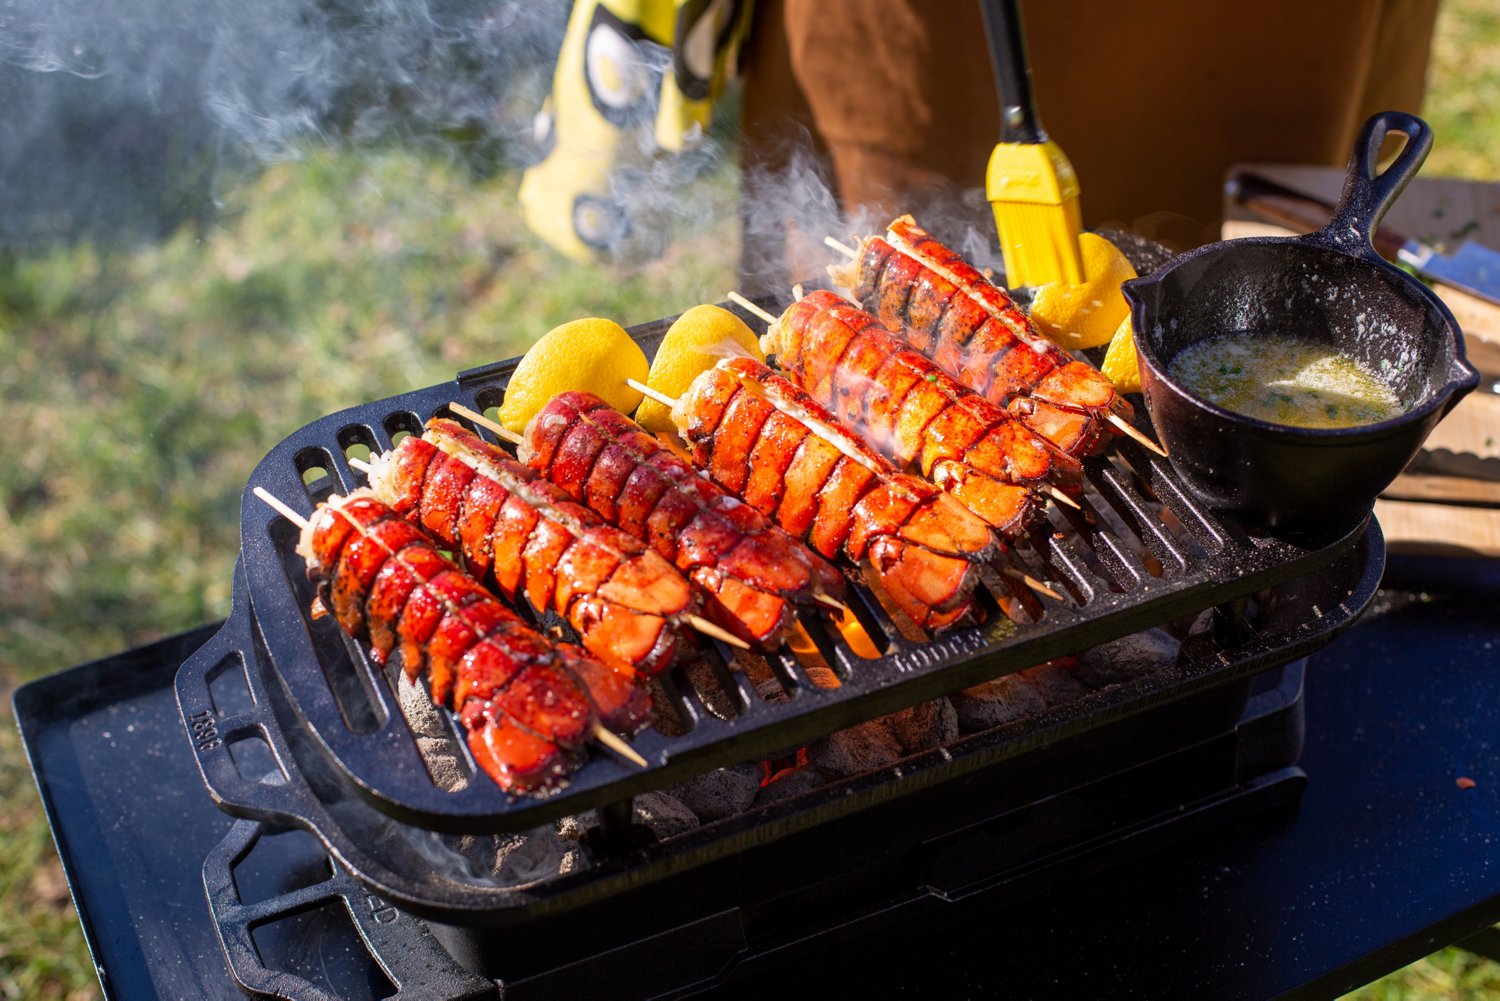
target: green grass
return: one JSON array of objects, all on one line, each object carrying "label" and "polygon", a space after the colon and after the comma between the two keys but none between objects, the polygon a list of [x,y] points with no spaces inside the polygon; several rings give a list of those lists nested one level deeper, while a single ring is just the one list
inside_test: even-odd
[{"label": "green grass", "polygon": [[[322,413],[450,378],[459,369],[515,354],[556,323],[592,313],[635,323],[719,298],[734,280],[736,178],[726,168],[683,190],[683,217],[711,222],[680,230],[664,259],[635,267],[585,267],[560,260],[528,237],[518,218],[514,175],[480,178],[432,150],[385,148],[340,153],[314,149],[220,192],[226,203],[213,226],[183,230],[155,245],[111,252],[89,245],[0,252],[0,396],[6,401],[10,446],[0,478],[0,695],[26,681],[226,614],[241,492],[254,463],[284,436]],[[98,989],[5,699],[0,730],[0,999],[93,998]],[[1500,17],[1482,0],[1447,3],[1437,39],[1428,114],[1439,139],[1426,173],[1500,179]],[[1500,991],[1500,967],[1447,949],[1354,995],[1370,999],[1482,997]]]},{"label": "green grass", "polygon": [[[7,698],[0,733],[0,840],[0,998],[91,997],[95,981],[9,714],[8,692],[29,679],[226,615],[243,485],[260,457],[287,434],[326,412],[452,378],[461,369],[515,355],[554,324],[590,313],[639,323],[721,295],[732,283],[737,242],[731,226],[681,233],[665,258],[635,267],[591,268],[561,260],[529,238],[519,223],[513,175],[478,181],[455,162],[399,148],[341,154],[322,150],[276,166],[231,194],[220,223],[201,232],[182,230],[161,245],[108,253],[87,245],[0,257],[0,397],[6,401],[11,442],[0,481],[0,689]],[[691,211],[708,219],[735,219],[735,177],[723,170],[684,195]]]}]

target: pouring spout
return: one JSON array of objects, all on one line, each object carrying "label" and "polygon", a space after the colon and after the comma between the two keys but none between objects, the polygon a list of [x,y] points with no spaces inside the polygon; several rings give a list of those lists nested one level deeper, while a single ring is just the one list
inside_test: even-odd
[{"label": "pouring spout", "polygon": [[1164,296],[1163,283],[1158,275],[1128,280],[1119,287],[1131,309],[1132,324],[1139,330],[1155,322],[1160,313]]}]

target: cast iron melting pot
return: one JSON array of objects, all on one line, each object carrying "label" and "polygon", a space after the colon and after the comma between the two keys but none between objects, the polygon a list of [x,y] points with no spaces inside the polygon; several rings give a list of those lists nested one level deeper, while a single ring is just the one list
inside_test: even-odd
[{"label": "cast iron melting pot", "polygon": [[[1213,243],[1184,255],[1153,276],[1128,282],[1121,288],[1131,306],[1146,403],[1174,467],[1201,501],[1250,527],[1286,537],[1326,537],[1350,530],[1369,514],[1375,498],[1407,464],[1436,424],[1479,380],[1465,358],[1461,333],[1450,311],[1424,284],[1378,256],[1371,239],[1380,220],[1422,164],[1433,142],[1429,126],[1416,116],[1388,110],[1368,120],[1355,144],[1339,204],[1328,226],[1307,236],[1251,238]],[[1195,341],[1234,331],[1247,335],[1289,335],[1323,343],[1369,367],[1391,386],[1403,405],[1400,417],[1351,428],[1311,429],[1275,424],[1225,410],[1184,387],[1167,373],[1175,356]],[[1381,143],[1393,132],[1406,136],[1404,149],[1384,172],[1376,172]]]}]

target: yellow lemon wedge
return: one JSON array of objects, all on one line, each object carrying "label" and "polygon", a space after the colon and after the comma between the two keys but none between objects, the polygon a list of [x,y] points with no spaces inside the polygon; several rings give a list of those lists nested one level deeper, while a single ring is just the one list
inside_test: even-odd
[{"label": "yellow lemon wedge", "polygon": [[[765,357],[755,334],[737,315],[715,305],[698,305],[684,312],[667,331],[651,363],[647,385],[672,398],[680,397],[699,375],[726,357],[749,356],[763,362]],[[642,402],[636,414],[636,421],[652,433],[675,432],[668,406],[648,398]]]},{"label": "yellow lemon wedge", "polygon": [[1119,289],[1122,282],[1137,277],[1136,271],[1122,252],[1105,238],[1086,232],[1079,235],[1079,244],[1086,277],[1082,285],[1054,283],[1037,287],[1029,313],[1041,332],[1066,349],[1073,350],[1093,347],[1110,342],[1119,325],[1128,315],[1128,305]]},{"label": "yellow lemon wedge", "polygon": [[507,428],[518,433],[555,396],[568,390],[583,390],[597,395],[627,415],[641,402],[642,394],[626,385],[627,377],[645,383],[650,367],[642,349],[618,323],[604,318],[584,318],[563,323],[542,336],[521,359],[510,380],[498,419]]},{"label": "yellow lemon wedge", "polygon": [[1142,390],[1137,353],[1129,313],[1119,325],[1112,337],[1100,370],[1120,393],[1138,393]]}]

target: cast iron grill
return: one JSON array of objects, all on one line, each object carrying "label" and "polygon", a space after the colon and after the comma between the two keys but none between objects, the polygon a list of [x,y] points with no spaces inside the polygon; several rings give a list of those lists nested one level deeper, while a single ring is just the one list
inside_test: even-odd
[{"label": "cast iron grill", "polygon": [[[820,735],[1204,609],[1235,602],[1261,590],[1314,572],[1347,551],[1362,536],[1363,528],[1318,547],[1250,536],[1191,501],[1166,463],[1125,439],[1114,443],[1108,456],[1089,460],[1082,512],[1053,508],[1046,523],[1015,547],[1017,565],[1065,595],[1064,601],[1036,597],[995,572],[984,575],[989,621],[928,638],[885,609],[875,592],[857,583],[848,602],[881,655],[862,658],[837,630],[804,615],[808,637],[842,684],[828,689],[812,683],[802,660],[787,647],[766,659],[788,698],[767,702],[743,671],[730,671],[733,649],[706,642],[701,663],[663,674],[656,712],[672,722],[632,741],[650,765],[642,770],[596,752],[559,793],[542,798],[510,798],[478,771],[449,719],[450,741],[465,776],[455,789],[435,782],[389,682],[395,670],[382,670],[328,618],[316,623],[307,615],[314,593],[294,548],[297,529],[248,492],[260,486],[307,512],[325,496],[359,487],[364,479],[347,461],[357,445],[381,452],[456,401],[481,412],[498,404],[515,361],[462,372],[455,381],[345,410],[313,422],[278,444],[254,470],[242,506],[242,552],[259,666],[282,683],[301,717],[350,787],[394,819],[446,833],[515,831],[609,804],[733,763],[770,756]],[[231,792],[248,782],[222,748],[247,740],[264,739],[263,725],[250,715],[216,714],[205,678],[187,673],[179,687],[185,718],[196,736],[207,783],[228,801],[250,798]],[[632,331],[650,353],[671,322],[667,318]],[[545,618],[543,628],[564,628],[558,620]],[[225,668],[211,663],[204,676]]]}]

